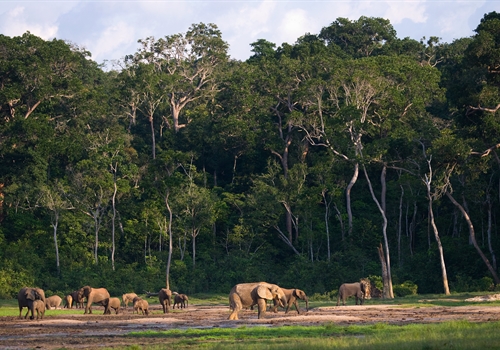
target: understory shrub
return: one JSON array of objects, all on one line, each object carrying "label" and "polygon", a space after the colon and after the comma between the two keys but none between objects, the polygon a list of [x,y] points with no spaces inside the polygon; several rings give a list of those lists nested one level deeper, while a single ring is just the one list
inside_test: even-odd
[{"label": "understory shrub", "polygon": [[414,282],[410,281],[406,281],[401,284],[395,285],[393,287],[393,291],[395,295],[395,296],[402,297],[409,295],[416,295],[417,293],[418,287]]}]

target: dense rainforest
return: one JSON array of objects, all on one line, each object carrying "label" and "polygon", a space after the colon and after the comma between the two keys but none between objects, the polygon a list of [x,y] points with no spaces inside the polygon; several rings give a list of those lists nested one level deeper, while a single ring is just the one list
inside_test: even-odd
[{"label": "dense rainforest", "polygon": [[304,289],[309,295],[329,293],[343,283],[366,277],[383,282],[383,295],[391,299],[402,285],[417,285],[419,293],[486,290],[500,284],[496,254],[500,251],[500,138],[500,14],[494,12],[484,15],[473,36],[442,44],[439,38],[400,39],[389,21],[381,18],[337,19],[316,34],[307,33],[292,44],[277,45],[264,39],[252,43],[252,56],[245,61],[233,60],[216,24],[194,24],[184,33],[140,39],[137,52],[107,64],[108,69],[91,60],[91,53],[76,44],[57,39],[46,41],[28,32],[18,37],[0,36],[0,298],[14,297],[23,285],[37,286],[54,293],[65,293],[87,284],[107,288],[112,293],[155,291],[166,286],[185,293],[228,292],[235,283],[261,281]]}]

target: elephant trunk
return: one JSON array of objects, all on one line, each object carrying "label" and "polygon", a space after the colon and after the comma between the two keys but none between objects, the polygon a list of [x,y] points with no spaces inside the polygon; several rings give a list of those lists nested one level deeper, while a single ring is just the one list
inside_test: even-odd
[{"label": "elephant trunk", "polygon": [[307,312],[309,308],[308,305],[308,299],[307,295],[304,299],[306,304],[306,310]]}]

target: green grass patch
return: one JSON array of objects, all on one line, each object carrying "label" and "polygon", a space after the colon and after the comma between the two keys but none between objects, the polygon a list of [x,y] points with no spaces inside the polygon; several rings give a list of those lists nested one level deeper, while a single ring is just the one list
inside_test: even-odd
[{"label": "green grass patch", "polygon": [[380,323],[369,325],[360,325],[342,326],[329,323],[321,326],[298,326],[264,327],[260,326],[233,328],[194,329],[180,330],[133,332],[128,337],[153,338],[161,338],[166,340],[161,347],[157,346],[146,347],[146,349],[156,349],[165,348],[167,343],[169,348],[185,349],[286,349],[329,349],[333,348],[346,349],[452,349],[495,349],[500,347],[500,322],[482,323],[471,323],[467,321],[455,321],[436,324],[419,324],[399,326]]}]

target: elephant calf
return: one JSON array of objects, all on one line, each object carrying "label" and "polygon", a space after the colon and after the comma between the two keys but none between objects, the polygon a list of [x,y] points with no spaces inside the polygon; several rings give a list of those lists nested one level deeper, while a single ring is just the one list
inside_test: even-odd
[{"label": "elephant calf", "polygon": [[187,308],[188,304],[188,296],[184,294],[180,294],[176,292],[173,292],[174,296],[173,310],[174,308],[175,310],[175,306],[178,305],[178,308]]},{"label": "elephant calf", "polygon": [[119,314],[118,313],[120,309],[121,302],[120,302],[119,298],[113,297],[111,298],[109,298],[106,310],[106,314],[111,314],[111,309],[115,310],[115,314]]},{"label": "elephant calf", "polygon": [[[284,297],[282,299],[282,304],[285,305],[286,303],[286,309],[285,314],[287,314],[291,306],[294,305],[299,315],[300,313],[300,309],[298,305],[297,299],[304,300],[306,304],[306,311],[308,311],[308,298],[305,292],[299,289],[289,289],[281,288],[284,293]],[[276,313],[278,309],[278,302],[275,300],[273,300],[273,311]]]},{"label": "elephant calf", "polygon": [[136,297],[135,299],[134,297],[133,308],[133,313],[134,311],[138,313],[139,313],[140,310],[143,315],[149,315],[149,305],[147,301],[140,298],[141,297]]},{"label": "elephant calf", "polygon": [[34,300],[33,302],[32,300],[33,306],[33,310],[36,311],[36,319],[43,319],[43,318],[45,311],[45,303],[41,300]]},{"label": "elephant calf", "polygon": [[57,309],[60,305],[62,301],[62,298],[57,295],[54,295],[47,298],[46,297],[45,303],[46,309],[49,310],[52,308]]}]

